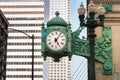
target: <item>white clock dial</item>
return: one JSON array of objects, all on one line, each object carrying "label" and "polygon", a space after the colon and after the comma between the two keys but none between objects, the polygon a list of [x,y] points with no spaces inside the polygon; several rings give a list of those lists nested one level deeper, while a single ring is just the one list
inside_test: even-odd
[{"label": "white clock dial", "polygon": [[62,49],[65,45],[66,43],[66,38],[65,34],[59,31],[53,31],[49,33],[46,39],[47,46],[51,49],[55,51]]}]

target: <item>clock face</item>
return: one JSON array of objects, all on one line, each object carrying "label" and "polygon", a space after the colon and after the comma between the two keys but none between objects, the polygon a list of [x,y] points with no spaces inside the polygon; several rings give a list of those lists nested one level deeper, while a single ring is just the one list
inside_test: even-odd
[{"label": "clock face", "polygon": [[65,34],[59,31],[53,31],[49,33],[46,39],[47,46],[51,49],[55,51],[62,49],[66,44],[66,38]]}]

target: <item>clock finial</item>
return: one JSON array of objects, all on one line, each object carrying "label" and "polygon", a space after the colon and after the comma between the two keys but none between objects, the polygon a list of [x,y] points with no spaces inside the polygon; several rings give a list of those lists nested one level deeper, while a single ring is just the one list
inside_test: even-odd
[{"label": "clock finial", "polygon": [[60,13],[58,12],[60,11],[56,11],[55,15],[58,17]]}]

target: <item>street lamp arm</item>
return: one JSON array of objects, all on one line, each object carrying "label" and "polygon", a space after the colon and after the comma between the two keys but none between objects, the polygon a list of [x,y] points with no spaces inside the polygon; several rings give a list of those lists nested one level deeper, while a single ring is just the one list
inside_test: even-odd
[{"label": "street lamp arm", "polygon": [[31,36],[24,32],[23,31],[11,28],[8,28],[8,29],[22,33],[29,37],[31,40],[32,38],[32,74],[30,75],[32,75],[31,79],[34,80],[34,34]]},{"label": "street lamp arm", "polygon": [[10,30],[16,31],[22,33],[26,35],[30,38],[33,39],[33,37],[24,32],[23,31],[11,28],[7,28]]}]

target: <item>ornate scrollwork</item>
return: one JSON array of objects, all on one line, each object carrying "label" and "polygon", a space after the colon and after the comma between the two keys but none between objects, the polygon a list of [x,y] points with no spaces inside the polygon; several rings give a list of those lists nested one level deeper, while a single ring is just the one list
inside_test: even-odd
[{"label": "ornate scrollwork", "polygon": [[[98,39],[96,39],[95,46],[95,59],[100,62],[103,63],[103,74],[112,74],[112,66],[113,68],[112,61],[112,42],[111,38],[112,40],[111,27],[109,26],[105,26],[107,27],[103,27],[102,32],[102,37]],[[72,52],[74,55],[85,56],[83,57],[88,57],[90,56],[89,51],[89,42],[88,40],[84,40],[79,38],[79,35],[84,28],[83,26],[82,28],[78,28],[75,32],[72,33]]]},{"label": "ornate scrollwork", "polygon": [[104,4],[103,7],[105,8],[106,12],[111,12],[112,10],[112,4]]},{"label": "ornate scrollwork", "polygon": [[72,33],[72,52],[76,55],[84,56],[85,57],[89,56],[89,51],[88,40],[84,40],[79,38],[79,35],[84,28],[84,27],[81,28],[80,26],[76,31]]},{"label": "ornate scrollwork", "polygon": [[113,69],[112,60],[112,38],[111,27],[109,26],[105,27],[104,27],[102,31],[102,37],[98,39],[96,39],[95,53],[97,54],[95,54],[96,60],[97,60],[103,63],[103,74],[112,74],[112,67]]}]

